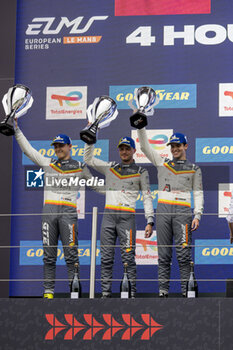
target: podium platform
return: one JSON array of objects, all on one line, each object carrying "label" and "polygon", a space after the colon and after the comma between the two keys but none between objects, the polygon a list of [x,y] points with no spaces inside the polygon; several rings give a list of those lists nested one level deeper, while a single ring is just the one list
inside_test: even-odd
[{"label": "podium platform", "polygon": [[69,349],[118,350],[146,350],[171,350],[232,350],[233,308],[233,298],[207,298],[188,299],[182,298],[170,298],[166,299],[154,298],[120,299],[116,298],[108,299],[90,299],[84,298],[76,300],[65,298],[58,298],[51,300],[45,300],[41,298],[18,298],[0,299],[0,321],[1,327],[0,349],[35,350],[60,349],[65,350]]}]

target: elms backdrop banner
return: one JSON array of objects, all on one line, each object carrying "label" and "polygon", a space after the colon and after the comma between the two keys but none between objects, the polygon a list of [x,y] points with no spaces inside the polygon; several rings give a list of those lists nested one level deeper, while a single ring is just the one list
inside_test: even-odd
[{"label": "elms backdrop banner", "polygon": [[[67,133],[73,140],[72,157],[82,161],[84,144],[79,138],[79,132],[87,123],[86,108],[97,96],[110,95],[118,104],[119,116],[109,127],[100,131],[96,148],[96,156],[104,160],[119,160],[116,144],[122,136],[133,136],[138,148],[134,159],[149,170],[155,209],[157,201],[157,171],[140,151],[135,131],[130,128],[129,117],[132,112],[128,105],[135,88],[144,85],[153,87],[161,100],[154,116],[148,118],[148,136],[152,147],[158,150],[162,157],[171,155],[166,143],[173,131],[178,131],[187,135],[189,143],[188,158],[202,168],[205,196],[205,212],[198,230],[193,235],[193,255],[196,277],[200,280],[199,285],[200,292],[225,292],[225,278],[232,277],[232,264],[233,248],[229,244],[227,223],[225,219],[233,185],[232,173],[233,151],[232,123],[233,111],[233,25],[232,21],[233,3],[229,0],[182,1],[168,0],[153,1],[113,0],[86,1],[58,0],[19,0],[17,17],[16,67],[15,82],[25,84],[31,88],[35,102],[26,116],[19,120],[20,127],[33,146],[48,158],[55,154],[50,144],[51,140],[58,133]],[[14,141],[12,196],[12,214],[24,214],[12,217],[11,242],[11,273],[10,296],[42,296],[42,267],[43,252],[41,244],[41,214],[43,199],[43,178],[38,167],[34,166],[21,152],[18,146]],[[158,289],[157,278],[157,251],[156,228],[151,239],[145,241],[143,231],[146,223],[143,214],[142,198],[140,194],[137,203],[137,257],[138,293],[156,293]],[[89,190],[79,192],[77,200],[79,215],[79,248],[81,276],[84,292],[88,292],[89,286],[91,226],[92,206],[98,206],[99,213],[103,213],[104,197]],[[57,270],[57,279],[64,280],[67,276],[62,249],[59,244]],[[96,291],[100,292],[100,270],[99,237],[102,214],[98,215],[98,234],[96,284]],[[114,279],[120,279],[123,271],[118,249],[116,249]],[[56,292],[68,292],[67,281],[57,281]],[[177,261],[173,259],[171,279],[179,279]],[[171,292],[180,292],[180,286],[178,281],[172,281]],[[113,292],[119,292],[119,281],[114,281]]]}]

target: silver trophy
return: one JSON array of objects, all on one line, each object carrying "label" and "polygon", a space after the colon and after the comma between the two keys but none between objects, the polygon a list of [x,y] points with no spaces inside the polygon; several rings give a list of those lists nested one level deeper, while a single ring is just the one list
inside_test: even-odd
[{"label": "silver trophy", "polygon": [[[147,116],[149,115],[153,115],[154,111],[154,106],[158,104],[159,102],[159,98],[157,97],[155,91],[150,87],[145,86],[135,89],[134,93],[134,97],[136,102],[137,108],[135,112],[130,118],[130,122],[131,126],[140,129],[146,126],[147,124]],[[129,104],[133,110],[135,110],[134,106],[132,104],[132,99],[131,101],[131,105]]]},{"label": "silver trophy", "polygon": [[87,114],[89,125],[85,129],[80,132],[80,136],[81,140],[82,140],[88,144],[92,144],[96,143],[97,137],[97,133],[98,129],[101,129],[108,126],[118,115],[117,106],[116,102],[108,96],[102,96],[95,99],[93,103],[89,106],[87,110]]},{"label": "silver trophy", "polygon": [[5,119],[0,123],[0,133],[5,134],[3,135],[9,136],[14,135],[14,118],[16,117],[18,118],[25,114],[32,104],[33,100],[30,89],[24,85],[18,84],[9,89],[7,94],[5,94],[2,101],[3,105],[6,115]]}]

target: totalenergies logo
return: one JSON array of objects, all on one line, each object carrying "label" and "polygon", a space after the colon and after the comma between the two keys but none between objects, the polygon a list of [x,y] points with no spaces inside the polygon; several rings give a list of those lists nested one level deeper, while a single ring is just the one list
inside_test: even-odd
[{"label": "totalenergies logo", "polygon": [[81,103],[79,101],[81,100],[83,96],[81,92],[79,91],[72,91],[65,95],[52,94],[51,97],[52,100],[57,100],[59,104],[59,106],[63,106],[63,102],[65,102],[68,106],[73,107],[77,106]]},{"label": "totalenergies logo", "polygon": [[166,135],[162,134],[159,134],[154,136],[150,139],[149,140],[150,145],[151,143],[152,148],[156,149],[157,150],[161,150],[165,148],[166,144],[168,141],[168,137]]},{"label": "totalenergies logo", "polygon": [[150,240],[139,238],[136,239],[136,244],[142,245],[144,251],[146,252],[148,248],[149,248],[154,251],[157,252],[157,237],[155,236],[153,236]]},{"label": "totalenergies logo", "polygon": [[[168,136],[164,134],[157,134],[153,136],[149,139],[149,142],[152,147],[153,148],[157,150],[161,150],[165,148],[168,141]],[[137,137],[136,142],[139,143],[139,139]]]},{"label": "totalenergies logo", "polygon": [[232,100],[233,98],[233,91],[226,91],[228,90],[224,91],[224,96],[229,96]]}]

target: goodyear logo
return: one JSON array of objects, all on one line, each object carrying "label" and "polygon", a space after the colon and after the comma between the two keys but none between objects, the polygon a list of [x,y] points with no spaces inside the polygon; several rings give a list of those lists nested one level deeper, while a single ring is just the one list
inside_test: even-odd
[{"label": "goodyear logo", "polygon": [[[151,193],[153,201],[153,208],[155,209],[157,208],[158,198],[158,186],[157,184],[153,184],[150,186],[151,192]],[[141,190],[138,195],[138,197],[136,203],[136,209],[142,209],[144,208],[143,203],[143,196]]]},{"label": "goodyear logo", "polygon": [[233,138],[197,138],[196,141],[196,162],[232,162],[233,160]]},{"label": "goodyear logo", "polygon": [[204,240],[195,240],[195,263],[198,264],[205,264],[209,265],[214,264],[220,265],[225,264],[232,264],[233,260],[233,247],[230,243],[228,239],[217,239],[215,240],[208,239]]},{"label": "goodyear logo", "polygon": [[[31,145],[40,153],[44,156],[50,158],[56,158],[55,152],[54,151],[54,147],[50,145],[52,141],[45,140],[41,140],[39,141],[30,141]],[[95,144],[94,156],[102,160],[107,161],[108,161],[109,157],[109,140],[100,140]],[[80,140],[72,140],[72,144],[71,157],[75,160],[83,162],[84,150],[84,142]],[[30,165],[35,164],[24,154],[23,153],[22,164],[25,165]]]},{"label": "goodyear logo", "polygon": [[[41,240],[35,241],[30,241],[24,240],[26,241],[20,241],[20,265],[23,266],[39,265],[43,265],[43,248]],[[78,253],[79,257],[80,265],[90,265],[91,253],[91,240],[79,240]],[[58,244],[57,255],[57,265],[65,265],[64,254],[62,245],[60,240]],[[96,264],[100,266],[100,241],[97,241],[96,256]]]},{"label": "goodyear logo", "polygon": [[[156,109],[171,108],[196,108],[196,94],[197,89],[196,84],[179,84],[169,85],[148,85],[154,89],[160,100],[159,104],[156,107]],[[117,103],[118,109],[130,109],[128,104],[129,100],[134,99],[134,89],[143,85],[127,85],[123,86],[110,86],[110,90],[109,94]]]}]

